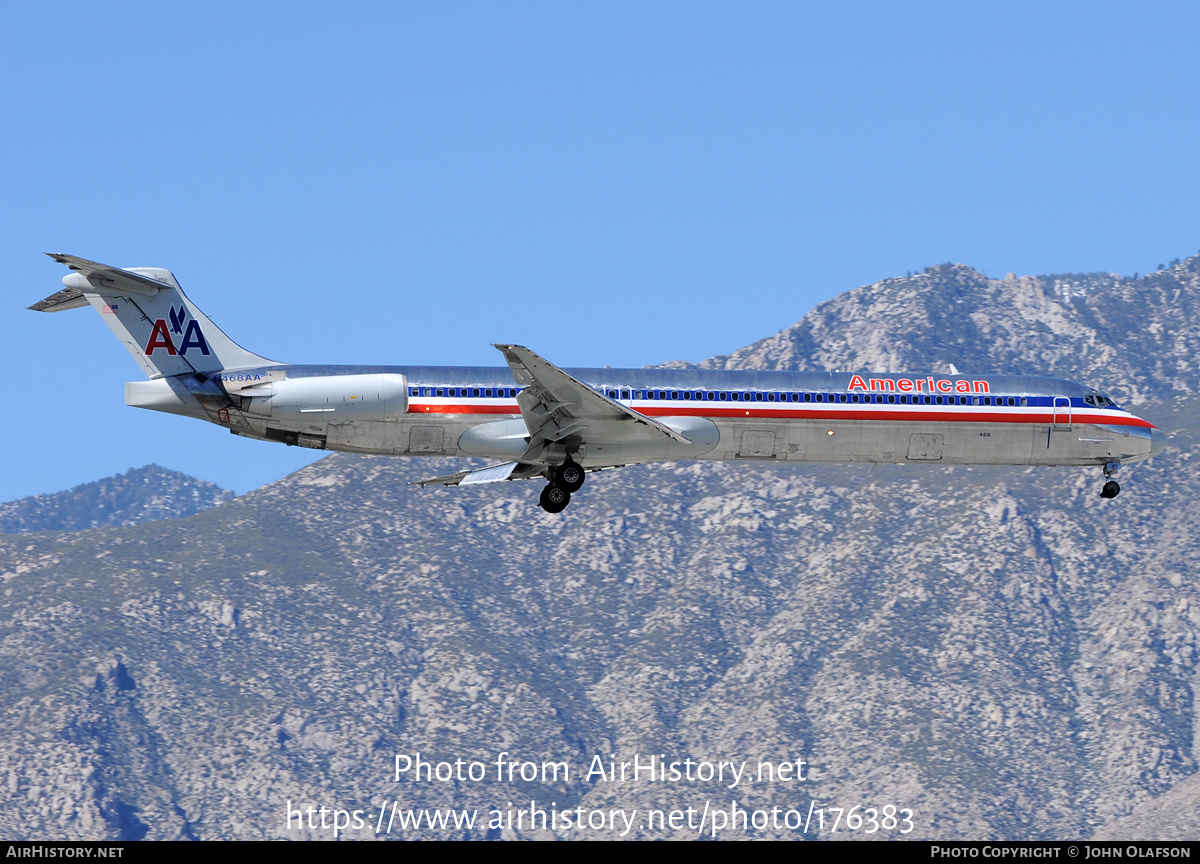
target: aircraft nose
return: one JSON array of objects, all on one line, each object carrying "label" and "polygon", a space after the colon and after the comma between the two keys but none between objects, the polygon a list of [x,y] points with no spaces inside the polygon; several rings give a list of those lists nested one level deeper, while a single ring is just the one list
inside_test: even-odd
[{"label": "aircraft nose", "polygon": [[1165,434],[1159,428],[1151,428],[1151,448],[1150,457],[1152,458],[1162,452],[1166,445],[1167,441]]}]

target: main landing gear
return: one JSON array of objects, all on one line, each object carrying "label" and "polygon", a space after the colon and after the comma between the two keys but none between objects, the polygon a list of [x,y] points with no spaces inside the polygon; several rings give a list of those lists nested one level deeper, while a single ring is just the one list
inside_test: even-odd
[{"label": "main landing gear", "polygon": [[549,483],[543,490],[538,501],[542,509],[549,513],[558,513],[565,509],[570,502],[571,495],[583,486],[586,474],[581,466],[569,458],[563,465],[551,467],[549,471]]},{"label": "main landing gear", "polygon": [[1106,481],[1100,494],[1101,498],[1109,499],[1117,497],[1120,491],[1120,486],[1115,480],[1111,479],[1120,467],[1120,463],[1116,462],[1110,462],[1105,464],[1103,471]]}]

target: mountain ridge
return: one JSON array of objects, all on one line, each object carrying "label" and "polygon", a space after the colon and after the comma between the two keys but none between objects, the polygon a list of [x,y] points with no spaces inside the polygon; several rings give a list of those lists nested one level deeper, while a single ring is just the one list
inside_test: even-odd
[{"label": "mountain ridge", "polygon": [[[949,346],[988,363],[978,371],[1019,371],[1048,343],[1047,370],[1104,388],[1168,430],[1170,445],[1157,459],[1123,469],[1120,499],[1099,500],[1100,471],[1052,468],[664,463],[595,474],[564,516],[540,512],[533,483],[443,491],[406,485],[449,463],[334,455],[263,488],[183,520],[0,539],[0,782],[8,780],[0,835],[169,839],[328,837],[330,832],[286,827],[288,802],[346,807],[498,807],[530,800],[595,810],[738,806],[753,810],[900,806],[913,810],[916,837],[995,839],[1172,836],[1196,778],[1200,588],[1196,534],[1200,401],[1184,354],[1200,341],[1195,258],[1148,284],[1118,280],[1069,293],[1048,281],[990,280],[957,265],[840,294],[780,333],[717,362],[757,368],[931,367]],[[802,784],[624,783],[584,779],[590,759],[636,755],[738,761],[804,759],[814,778]],[[394,755],[419,752],[429,759],[564,761],[582,770],[557,781],[441,784],[394,777]],[[463,831],[452,836],[577,837],[581,833],[524,826]],[[840,839],[848,835],[767,827],[729,835]],[[696,837],[695,830],[639,825],[628,837]],[[1118,327],[1137,308],[1140,333]],[[429,826],[404,836],[451,837]],[[957,296],[961,314],[935,315]]]},{"label": "mountain ridge", "polygon": [[0,534],[22,534],[38,531],[74,531],[111,525],[126,526],[163,519],[182,518],[218,505],[235,497],[235,493],[208,482],[152,464],[82,484],[61,492],[29,496],[0,504]]}]

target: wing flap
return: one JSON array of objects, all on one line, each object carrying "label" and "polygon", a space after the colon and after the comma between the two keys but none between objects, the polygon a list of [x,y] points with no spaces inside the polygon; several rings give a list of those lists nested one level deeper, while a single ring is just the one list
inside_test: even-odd
[{"label": "wing flap", "polygon": [[426,486],[437,485],[443,486],[478,485],[509,480],[524,479],[541,475],[543,471],[542,467],[516,462],[510,462],[478,469],[461,471],[456,473],[426,480],[416,481],[410,485]]},{"label": "wing flap", "polygon": [[508,480],[519,465],[515,462],[493,466],[469,472],[460,482],[460,485],[471,485],[484,484]]}]

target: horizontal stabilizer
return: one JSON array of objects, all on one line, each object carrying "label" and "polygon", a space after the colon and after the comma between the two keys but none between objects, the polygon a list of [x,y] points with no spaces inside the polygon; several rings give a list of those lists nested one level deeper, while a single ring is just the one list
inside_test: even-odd
[{"label": "horizontal stabilizer", "polygon": [[35,311],[54,312],[89,306],[89,302],[81,289],[72,287],[63,289],[28,307],[28,309]]},{"label": "horizontal stabilizer", "polygon": [[69,255],[57,253],[45,253],[51,258],[83,276],[94,292],[107,294],[124,293],[146,296],[153,296],[161,290],[178,286],[162,280],[152,278],[147,275]]}]

